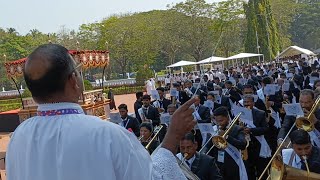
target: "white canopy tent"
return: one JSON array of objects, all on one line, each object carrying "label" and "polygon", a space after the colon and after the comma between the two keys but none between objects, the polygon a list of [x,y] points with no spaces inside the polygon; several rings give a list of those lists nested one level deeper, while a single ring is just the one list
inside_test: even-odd
[{"label": "white canopy tent", "polygon": [[167,66],[167,68],[180,67],[185,66],[198,64],[196,62],[186,61],[180,61],[171,65]]},{"label": "white canopy tent", "polygon": [[289,47],[279,54],[277,58],[282,58],[290,56],[293,56],[303,54],[310,56],[312,56],[317,55],[311,51],[307,49],[302,48],[297,46],[291,46]]},{"label": "white canopy tent", "polygon": [[197,62],[197,64],[206,64],[216,62],[220,62],[226,59],[227,58],[213,56],[208,58],[207,58],[201,61]]},{"label": "white canopy tent", "polygon": [[[260,58],[262,55],[263,59],[264,62],[264,55],[262,54],[246,53],[239,53],[239,54],[226,58],[226,60],[234,60],[235,58],[237,66],[238,64],[238,59],[247,59],[248,63],[249,65],[250,63],[249,58],[254,57],[259,57],[259,64],[260,62]],[[234,67],[234,61],[232,61],[233,65]]]}]

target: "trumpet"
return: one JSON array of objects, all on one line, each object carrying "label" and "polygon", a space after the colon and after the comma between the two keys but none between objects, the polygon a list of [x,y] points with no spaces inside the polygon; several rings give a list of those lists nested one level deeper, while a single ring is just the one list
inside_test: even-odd
[{"label": "trumpet", "polygon": [[227,142],[226,137],[230,132],[232,128],[237,122],[239,120],[242,113],[241,111],[232,121],[232,122],[229,127],[222,136],[219,135],[213,136],[208,140],[200,150],[199,152],[203,151],[208,143],[212,140],[213,144],[209,150],[208,150],[206,154],[208,155],[211,150],[215,147],[220,148],[218,149],[223,149],[227,148]]}]

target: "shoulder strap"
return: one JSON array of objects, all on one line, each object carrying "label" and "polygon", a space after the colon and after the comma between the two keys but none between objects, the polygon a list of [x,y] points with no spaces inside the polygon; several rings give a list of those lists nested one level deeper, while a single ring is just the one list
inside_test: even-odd
[{"label": "shoulder strap", "polygon": [[292,151],[290,159],[288,163],[289,166],[292,166],[292,163],[294,158],[296,154],[294,151]]}]

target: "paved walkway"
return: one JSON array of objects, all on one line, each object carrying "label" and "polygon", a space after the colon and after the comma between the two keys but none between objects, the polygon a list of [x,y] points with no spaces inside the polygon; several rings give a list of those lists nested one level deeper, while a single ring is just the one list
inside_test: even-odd
[{"label": "paved walkway", "polygon": [[128,107],[128,112],[130,113],[134,113],[134,103],[136,100],[135,94],[127,94],[123,95],[115,95],[115,103],[117,108],[120,104],[126,104]]}]

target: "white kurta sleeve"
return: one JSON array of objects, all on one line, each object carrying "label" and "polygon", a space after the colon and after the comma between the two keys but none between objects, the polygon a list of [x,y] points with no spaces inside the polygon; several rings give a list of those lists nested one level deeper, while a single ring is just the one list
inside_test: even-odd
[{"label": "white kurta sleeve", "polygon": [[168,150],[164,148],[158,148],[160,149],[156,152],[152,158],[153,163],[152,176],[153,180],[187,180],[180,168],[173,153]]}]

